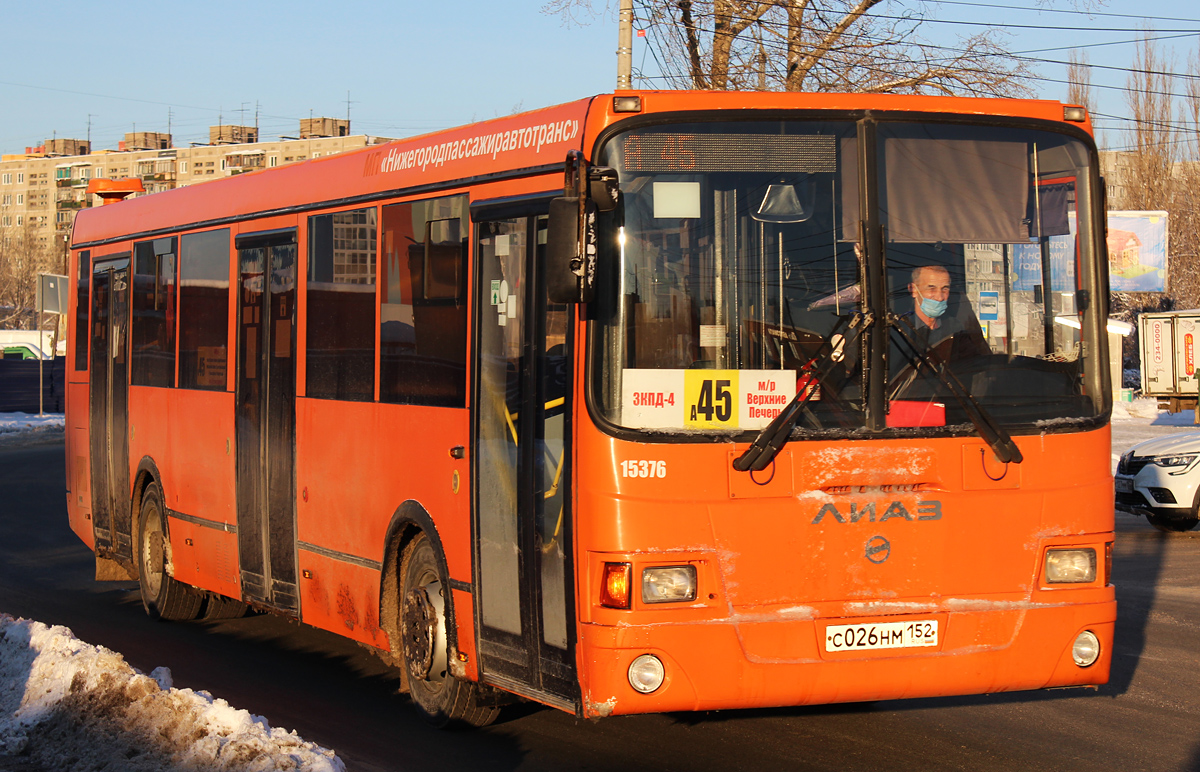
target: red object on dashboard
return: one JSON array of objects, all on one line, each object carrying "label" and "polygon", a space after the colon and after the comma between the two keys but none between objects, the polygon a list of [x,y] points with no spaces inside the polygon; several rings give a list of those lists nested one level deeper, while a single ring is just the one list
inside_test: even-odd
[{"label": "red object on dashboard", "polygon": [[888,428],[903,428],[945,426],[945,403],[918,401],[892,400],[886,421]]}]

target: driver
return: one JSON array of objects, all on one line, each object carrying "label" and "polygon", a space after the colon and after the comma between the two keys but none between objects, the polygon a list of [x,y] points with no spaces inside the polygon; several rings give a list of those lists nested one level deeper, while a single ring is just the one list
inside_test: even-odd
[{"label": "driver", "polygon": [[969,305],[956,295],[952,296],[950,273],[943,265],[925,265],[914,268],[908,289],[913,301],[913,312],[908,319],[916,330],[913,336],[919,345],[920,353],[931,352],[943,361],[947,361],[985,355],[991,353],[979,323]]}]

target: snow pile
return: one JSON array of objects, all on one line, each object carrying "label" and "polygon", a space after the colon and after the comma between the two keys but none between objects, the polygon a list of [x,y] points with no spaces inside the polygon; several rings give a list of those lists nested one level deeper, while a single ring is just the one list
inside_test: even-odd
[{"label": "snow pile", "polygon": [[63,433],[65,424],[64,415],[51,413],[40,415],[16,412],[14,413],[0,413],[0,440],[21,439],[26,439],[34,437],[50,437],[59,436]]},{"label": "snow pile", "polygon": [[164,770],[236,770],[248,772],[291,770],[298,772],[344,772],[344,765],[333,752],[300,738],[296,733],[270,727],[266,719],[235,708],[205,692],[172,688],[169,669],[159,667],[148,677],[131,668],[118,653],[77,640],[69,629],[0,615],[0,756],[19,756],[48,769],[68,771],[119,769],[125,772],[160,772]]},{"label": "snow pile", "polygon": [[1148,422],[1154,426],[1175,426],[1184,427],[1194,425],[1195,411],[1191,410],[1185,410],[1172,414],[1164,410],[1159,410],[1157,400],[1153,398],[1138,398],[1131,402],[1113,401],[1112,422],[1136,421],[1142,423]]}]

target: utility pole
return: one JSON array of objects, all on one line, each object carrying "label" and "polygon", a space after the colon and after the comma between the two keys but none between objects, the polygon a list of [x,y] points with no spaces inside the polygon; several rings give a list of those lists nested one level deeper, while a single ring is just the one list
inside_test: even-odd
[{"label": "utility pole", "polygon": [[621,90],[632,89],[632,66],[633,0],[620,0],[619,11],[619,28],[617,56],[617,80],[616,89]]}]

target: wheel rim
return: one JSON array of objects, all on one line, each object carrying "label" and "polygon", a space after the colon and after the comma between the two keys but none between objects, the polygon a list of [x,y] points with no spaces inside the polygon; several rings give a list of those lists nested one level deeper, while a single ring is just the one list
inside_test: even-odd
[{"label": "wheel rim", "polygon": [[406,596],[404,605],[405,657],[411,676],[418,681],[424,681],[436,686],[443,684],[447,675],[447,649],[444,601],[441,582],[428,573]]},{"label": "wheel rim", "polygon": [[164,542],[161,528],[156,517],[146,523],[142,548],[142,578],[151,597],[157,597],[161,587],[164,564]]}]

